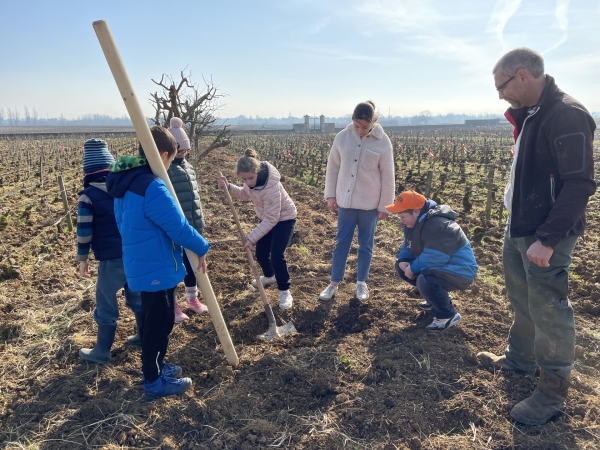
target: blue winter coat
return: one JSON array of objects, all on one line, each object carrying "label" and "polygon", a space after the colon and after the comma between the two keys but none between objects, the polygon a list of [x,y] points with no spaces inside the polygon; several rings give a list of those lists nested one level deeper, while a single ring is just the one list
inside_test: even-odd
[{"label": "blue winter coat", "polygon": [[182,247],[189,249],[199,256],[205,255],[209,249],[209,244],[194,228],[190,226],[162,180],[153,174],[144,157],[121,156],[107,177],[107,192],[114,197],[115,216],[123,240],[123,258],[126,277],[130,288],[134,291],[154,292],[175,287],[187,275],[182,260]]},{"label": "blue winter coat", "polygon": [[410,262],[411,271],[416,275],[423,274],[431,274],[447,280],[461,289],[466,289],[473,281],[476,276],[478,268],[471,246],[463,231],[455,221],[456,214],[448,205],[440,205],[428,199],[417,221],[413,228],[404,227],[405,238],[398,255],[397,265],[401,262]]}]

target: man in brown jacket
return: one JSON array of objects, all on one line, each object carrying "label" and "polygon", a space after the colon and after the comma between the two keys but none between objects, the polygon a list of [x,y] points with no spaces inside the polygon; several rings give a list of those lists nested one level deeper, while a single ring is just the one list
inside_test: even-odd
[{"label": "man in brown jacket", "polygon": [[514,313],[514,320],[508,336],[508,345],[502,357],[486,352],[477,354],[482,364],[491,368],[533,375],[539,365],[541,370],[538,385],[532,396],[516,404],[511,411],[511,416],[519,422],[531,425],[542,425],[564,410],[574,358],[575,332],[573,309],[568,297],[568,273],[574,247],[585,226],[585,210],[589,197],[595,193],[592,140],[596,124],[586,109],[577,101],[560,90],[551,76],[544,74],[544,61],[538,53],[526,48],[517,48],[503,55],[493,69],[495,85],[501,99],[506,100],[511,106],[504,115],[514,125],[515,153],[504,201],[509,215],[503,245],[503,260],[506,291]]}]

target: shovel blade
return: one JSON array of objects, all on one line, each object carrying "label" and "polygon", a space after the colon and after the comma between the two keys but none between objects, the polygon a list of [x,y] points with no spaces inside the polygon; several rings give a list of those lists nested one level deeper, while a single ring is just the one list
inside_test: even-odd
[{"label": "shovel blade", "polygon": [[266,340],[264,341],[269,341],[276,338],[280,337],[286,334],[292,333],[296,333],[297,331],[293,323],[289,322],[282,326],[271,325],[266,333],[259,335],[259,338]]}]

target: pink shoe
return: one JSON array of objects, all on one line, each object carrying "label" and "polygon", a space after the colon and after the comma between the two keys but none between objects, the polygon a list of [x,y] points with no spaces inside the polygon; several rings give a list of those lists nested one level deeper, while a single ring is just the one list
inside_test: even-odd
[{"label": "pink shoe", "polygon": [[189,319],[189,318],[186,314],[182,312],[178,304],[176,302],[175,305],[175,316],[174,323],[176,323],[177,324]]},{"label": "pink shoe", "polygon": [[207,306],[200,302],[196,296],[195,298],[191,299],[186,299],[187,304],[189,308],[197,314],[200,315],[207,314],[208,310]]}]

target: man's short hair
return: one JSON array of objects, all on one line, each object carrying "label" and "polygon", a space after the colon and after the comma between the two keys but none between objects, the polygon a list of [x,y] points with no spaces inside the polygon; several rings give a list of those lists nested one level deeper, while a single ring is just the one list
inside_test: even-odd
[{"label": "man's short hair", "polygon": [[494,67],[492,73],[493,74],[499,71],[506,76],[513,76],[521,69],[528,70],[536,79],[543,75],[544,75],[544,61],[542,56],[537,52],[525,47],[520,47],[509,51],[500,58]]},{"label": "man's short hair", "polygon": [[[151,133],[157,147],[159,153],[168,152],[169,157],[177,152],[177,143],[175,139],[172,135],[166,128],[159,126],[154,126],[150,127]],[[138,149],[141,156],[146,156],[142,147],[141,142]]]}]

